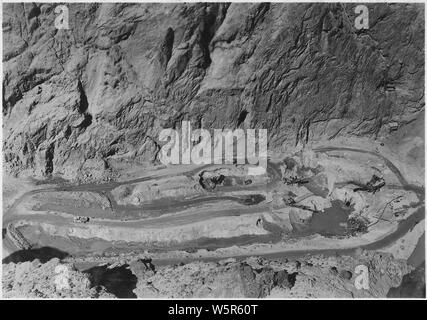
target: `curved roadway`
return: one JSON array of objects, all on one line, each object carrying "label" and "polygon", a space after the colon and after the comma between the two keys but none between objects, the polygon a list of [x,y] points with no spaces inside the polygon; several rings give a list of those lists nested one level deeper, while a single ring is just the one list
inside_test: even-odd
[{"label": "curved roadway", "polygon": [[[284,250],[279,252],[259,254],[254,254],[272,258],[278,258],[311,254],[345,254],[361,247],[365,249],[378,249],[386,246],[392,243],[404,235],[417,223],[425,217],[425,210],[424,205],[406,219],[400,222],[396,230],[381,239],[372,242],[366,245],[346,248],[322,250]],[[17,218],[28,217],[19,215],[14,218],[13,213],[19,204],[25,202],[28,198],[37,193],[59,191],[90,191],[104,194],[108,193],[117,186],[162,178],[165,175],[152,175],[145,177],[126,181],[114,182],[102,184],[88,184],[73,186],[60,186],[34,190],[26,193],[16,200],[10,208],[5,213],[3,217],[3,222],[11,221]],[[417,193],[420,200],[416,206],[419,206],[424,200],[424,188],[409,184],[398,168],[389,160],[383,156],[375,152],[353,148],[339,147],[322,147],[313,149],[316,152],[341,151],[346,151],[370,154],[379,158],[384,161],[387,166],[398,178],[404,189],[411,190]],[[247,207],[221,210],[217,212],[217,215],[236,215],[268,209],[268,206],[263,205],[250,208]],[[190,200],[185,200],[180,203],[174,203],[178,206],[187,206],[192,204],[191,200],[196,204],[217,200],[221,200],[221,197],[213,197],[208,197]],[[280,171],[277,167],[277,164],[269,163],[268,171],[277,179],[280,175]],[[173,221],[172,216],[165,216],[165,217],[150,219],[155,224],[167,223]],[[202,170],[205,166],[186,172],[185,175],[192,175]],[[239,201],[239,198],[227,196],[222,196],[224,200]],[[210,212],[209,215],[199,215],[198,220],[202,220],[213,217]],[[175,219],[182,223],[187,221],[185,216],[181,217],[175,215]],[[197,258],[197,260],[218,260],[222,257],[216,257],[214,258]],[[130,223],[135,224],[135,221],[121,222],[116,221],[115,223]],[[173,260],[163,259],[158,262],[172,262]],[[162,205],[158,204],[159,208],[160,211]],[[239,256],[242,258],[250,255]],[[105,224],[111,224],[111,221],[107,222]]]}]

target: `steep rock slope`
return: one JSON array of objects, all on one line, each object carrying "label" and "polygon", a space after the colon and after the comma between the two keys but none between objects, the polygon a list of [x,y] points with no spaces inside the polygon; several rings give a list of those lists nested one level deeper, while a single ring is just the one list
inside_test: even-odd
[{"label": "steep rock slope", "polygon": [[[3,264],[3,296],[10,298],[15,297],[56,298],[65,297],[108,298],[115,297],[115,293],[123,291],[127,276],[135,277],[136,287],[126,289],[134,291],[133,297],[142,298],[260,298],[362,298],[385,297],[391,288],[398,287],[404,276],[411,270],[403,260],[396,260],[389,254],[364,251],[354,257],[346,256],[335,256],[327,257],[319,255],[301,257],[297,260],[270,260],[252,257],[241,261],[230,259],[217,262],[194,262],[180,265],[155,267],[148,258],[131,261],[129,265],[116,262],[103,267],[91,268],[92,272],[78,272],[71,263],[62,263],[56,258],[44,263],[37,260],[29,262]],[[356,266],[365,265],[368,271],[367,288],[357,288],[355,284],[359,275],[355,272]],[[66,277],[70,288],[64,289],[60,287],[58,266],[67,270]],[[111,270],[128,270],[129,274],[124,278],[118,278],[118,273]]]},{"label": "steep rock slope", "polygon": [[[134,292],[138,298],[168,297],[181,298],[229,298],[233,297],[260,298],[268,297],[281,298],[315,298],[340,297],[344,298],[379,297],[385,297],[391,287],[396,287],[402,282],[402,277],[411,270],[403,260],[396,260],[389,254],[381,254],[369,251],[365,251],[353,256],[335,256],[327,257],[319,255],[301,257],[296,260],[271,260],[253,257],[240,261],[233,259],[224,260],[217,262],[195,262],[174,266],[164,266],[156,267],[145,260],[140,260],[130,263],[130,269],[138,279]],[[365,265],[368,271],[366,285],[364,289],[355,285],[360,275],[355,271],[357,266]]]},{"label": "steep rock slope", "polygon": [[[2,292],[4,298],[79,298],[114,298],[114,295],[106,292],[105,288],[101,287],[94,287],[88,275],[78,271],[70,264],[64,264],[60,263],[59,259],[55,258],[43,264],[37,259],[30,262],[3,264],[2,283]],[[60,280],[61,276],[65,280]]]},{"label": "steep rock slope", "polygon": [[179,127],[182,120],[192,120],[193,127],[216,128],[267,128],[269,132],[269,149],[274,150],[320,138],[331,139],[339,135],[367,136],[373,139],[386,135],[388,131],[417,119],[424,108],[424,7],[420,4],[369,4],[369,30],[357,30],[354,25],[354,4],[94,4],[69,4],[69,30],[57,30],[53,24],[56,17],[54,4],[26,4],[3,5],[4,71],[3,77],[4,153],[6,172],[43,176],[54,174],[69,179],[87,179],[100,180],[131,164],[141,164],[155,162],[160,146],[158,135],[162,128]]}]

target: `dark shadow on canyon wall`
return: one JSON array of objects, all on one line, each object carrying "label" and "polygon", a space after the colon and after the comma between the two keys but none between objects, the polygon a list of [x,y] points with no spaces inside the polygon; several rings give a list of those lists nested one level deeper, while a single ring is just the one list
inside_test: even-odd
[{"label": "dark shadow on canyon wall", "polygon": [[114,295],[119,298],[137,298],[133,291],[136,287],[137,281],[137,277],[129,270],[128,265],[122,265],[122,266],[109,269],[108,270],[108,266],[97,266],[84,271],[82,272],[89,274],[89,276],[93,287],[104,286],[106,290]]},{"label": "dark shadow on canyon wall", "polygon": [[418,267],[414,270],[408,274],[404,275],[401,285],[398,287],[390,289],[387,295],[388,298],[426,298],[425,273],[425,262]]},{"label": "dark shadow on canyon wall", "polygon": [[63,251],[50,247],[42,247],[38,248],[26,250],[21,250],[14,252],[2,260],[2,264],[12,263],[10,262],[17,263],[31,261],[36,260],[34,259],[39,259],[42,264],[54,258],[65,259],[69,254]]}]

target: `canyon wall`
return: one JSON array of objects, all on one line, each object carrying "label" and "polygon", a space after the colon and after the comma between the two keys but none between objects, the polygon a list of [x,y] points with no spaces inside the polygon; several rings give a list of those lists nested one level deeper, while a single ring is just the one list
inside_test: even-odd
[{"label": "canyon wall", "polygon": [[161,128],[178,128],[182,120],[190,120],[194,128],[268,128],[269,149],[278,151],[316,139],[333,139],[339,136],[360,136],[378,139],[419,117],[424,108],[424,6],[420,4],[369,4],[369,30],[356,30],[354,4],[274,4],[202,3],[180,4],[69,4],[69,29],[57,29],[54,22],[57,15],[53,4],[3,4],[3,130],[5,171],[12,174],[25,174],[42,177],[52,175],[74,180],[89,177],[94,181],[113,176],[120,167],[156,162],[161,143],[158,139]]}]

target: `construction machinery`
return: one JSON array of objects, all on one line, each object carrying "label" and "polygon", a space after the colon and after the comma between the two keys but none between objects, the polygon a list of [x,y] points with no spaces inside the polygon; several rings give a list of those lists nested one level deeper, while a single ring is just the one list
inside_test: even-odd
[{"label": "construction machinery", "polygon": [[73,222],[76,223],[86,223],[90,221],[90,218],[85,216],[77,216],[73,218]]},{"label": "construction machinery", "polygon": [[385,181],[383,177],[380,177],[374,174],[369,182],[365,185],[354,189],[354,192],[361,191],[365,191],[370,192],[374,194],[379,190],[385,185]]},{"label": "construction machinery", "polygon": [[293,185],[298,184],[298,186],[300,186],[309,182],[309,180],[304,178],[299,178],[296,176],[292,176],[288,178],[287,177],[283,178],[283,182],[288,185]]}]

